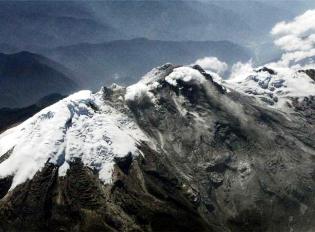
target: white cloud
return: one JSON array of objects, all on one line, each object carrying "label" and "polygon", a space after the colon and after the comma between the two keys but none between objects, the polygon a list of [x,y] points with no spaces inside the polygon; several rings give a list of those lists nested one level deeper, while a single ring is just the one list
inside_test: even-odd
[{"label": "white cloud", "polygon": [[169,74],[165,79],[168,83],[174,86],[178,85],[177,84],[177,80],[181,80],[185,82],[194,82],[200,84],[206,81],[205,77],[198,71],[194,69],[187,67],[178,67],[180,68],[175,68],[172,73]]},{"label": "white cloud", "polygon": [[308,10],[303,14],[295,18],[293,21],[289,22],[282,21],[282,22],[276,24],[272,30],[271,33],[276,36],[281,36],[291,34],[300,37],[306,36],[310,34],[313,34],[315,29],[315,10]]},{"label": "white cloud", "polygon": [[203,69],[207,70],[211,70],[218,73],[224,73],[228,68],[228,64],[219,60],[217,57],[206,57],[196,60],[194,64],[196,64],[200,65]]},{"label": "white cloud", "polygon": [[[280,60],[272,63],[265,64],[264,66],[274,69],[281,72],[284,75],[293,76],[292,72],[305,68],[314,68],[315,46],[315,10],[310,10],[288,22],[283,21],[278,23],[272,28],[271,33],[275,38],[274,44],[283,50],[283,53]],[[252,61],[245,63],[238,62],[231,67],[231,73],[227,82],[234,83],[241,82],[252,74],[255,74]]]},{"label": "white cloud", "polygon": [[298,37],[295,35],[286,35],[282,37],[281,37],[274,42],[276,45],[286,51],[293,51],[302,50],[306,51],[307,50],[312,49],[315,43],[315,36],[313,35],[311,35],[306,38],[302,38]]},{"label": "white cloud", "polygon": [[241,81],[245,78],[252,74],[253,72],[253,65],[251,59],[249,62],[245,63],[243,63],[239,62],[233,65],[231,69],[231,73],[229,79],[229,81],[233,82],[237,82]]},{"label": "white cloud", "polygon": [[274,43],[285,52],[282,56],[281,60],[278,63],[283,66],[289,66],[297,62],[315,55],[315,10],[308,10],[303,14],[293,19],[292,21],[288,22],[283,21],[276,24],[271,31],[271,33],[275,38]]}]

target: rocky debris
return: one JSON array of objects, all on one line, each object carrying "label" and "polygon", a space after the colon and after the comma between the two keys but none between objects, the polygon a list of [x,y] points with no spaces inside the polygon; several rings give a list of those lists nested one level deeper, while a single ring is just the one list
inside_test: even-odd
[{"label": "rocky debris", "polygon": [[275,104],[275,100],[274,102],[272,98],[271,99],[269,98],[264,97],[260,97],[260,100],[268,104],[268,105],[272,105],[271,106]]},{"label": "rocky debris", "polygon": [[211,172],[223,173],[228,167],[229,169],[229,163],[230,163],[232,158],[230,153],[225,153],[227,154],[221,154],[216,157],[215,157],[209,162],[205,163],[206,167],[206,171]]},{"label": "rocky debris", "polygon": [[302,99],[296,98],[292,98],[292,102],[290,106],[294,108],[295,112],[297,112],[303,116],[309,123],[314,123],[315,121],[315,96],[311,96],[309,97],[305,97]]},{"label": "rocky debris", "polygon": [[292,103],[295,108],[295,110],[300,111],[305,111],[310,108],[314,110],[315,108],[315,96],[310,96],[312,97],[304,97],[302,101],[298,101],[300,100],[297,98],[293,98]]}]

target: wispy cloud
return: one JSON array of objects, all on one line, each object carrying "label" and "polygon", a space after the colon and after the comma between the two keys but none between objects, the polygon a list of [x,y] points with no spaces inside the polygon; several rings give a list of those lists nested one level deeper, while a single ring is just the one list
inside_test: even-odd
[{"label": "wispy cloud", "polygon": [[252,60],[249,61],[245,63],[239,62],[238,62],[232,66],[231,71],[231,73],[229,79],[234,82],[242,81],[243,79],[244,78],[250,75],[253,71],[253,65]]},{"label": "wispy cloud", "polygon": [[196,60],[194,64],[196,64],[200,65],[203,69],[208,70],[210,70],[216,72],[220,74],[224,73],[228,68],[228,64],[222,61],[221,61],[216,57],[206,57]]}]

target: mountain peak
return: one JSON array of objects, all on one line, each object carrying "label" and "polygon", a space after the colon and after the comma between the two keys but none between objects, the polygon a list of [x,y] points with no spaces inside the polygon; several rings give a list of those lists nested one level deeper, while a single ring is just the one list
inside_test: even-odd
[{"label": "mountain peak", "polygon": [[[137,83],[126,88],[116,85],[102,88],[100,92],[81,91],[70,96],[41,111],[21,124],[0,134],[0,211],[2,218],[0,225],[4,228],[49,228],[55,230],[76,226],[83,230],[105,230],[111,227],[118,231],[225,231],[236,229],[250,231],[264,231],[268,228],[278,228],[281,232],[288,229],[288,223],[278,224],[294,215],[297,228],[313,228],[315,223],[305,226],[305,217],[312,217],[315,206],[313,194],[315,187],[313,175],[314,137],[314,118],[306,113],[313,108],[305,103],[298,105],[304,113],[282,112],[276,107],[265,107],[260,100],[237,88],[251,86],[265,90],[279,78],[286,78],[279,88],[291,89],[285,96],[289,99],[289,93],[294,94],[301,86],[291,85],[291,81],[307,81],[312,80],[304,73],[292,72],[293,76],[282,76],[283,70],[275,69],[276,74],[272,74],[267,70],[256,72],[237,81],[217,83],[217,78],[198,67],[167,64],[152,70]],[[279,213],[270,214],[270,209],[276,207],[280,209]],[[12,215],[17,215],[24,220],[12,220]],[[271,78],[266,89],[265,78]],[[313,92],[302,92],[300,97]],[[244,222],[244,218],[252,220]]]},{"label": "mountain peak", "polygon": [[[297,71],[292,69],[285,68],[272,69],[265,67],[250,71],[239,76],[238,78],[222,81],[222,84],[227,87],[252,97],[264,105],[286,112],[292,112],[296,111],[295,102],[301,102],[306,98],[312,98],[315,94],[315,83],[312,77],[312,71],[302,70]],[[311,102],[307,104],[312,104]]]}]

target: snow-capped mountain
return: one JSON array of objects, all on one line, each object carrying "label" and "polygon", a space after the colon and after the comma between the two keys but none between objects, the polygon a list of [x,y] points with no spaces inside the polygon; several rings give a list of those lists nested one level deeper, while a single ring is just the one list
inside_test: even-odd
[{"label": "snow-capped mountain", "polygon": [[227,80],[219,80],[220,83],[226,87],[253,97],[264,105],[280,110],[290,112],[298,110],[306,104],[314,107],[315,83],[315,73],[313,69],[297,70],[286,68],[278,68],[277,71],[267,67],[260,67],[262,68],[255,69],[243,74]]},{"label": "snow-capped mountain", "polygon": [[[254,70],[248,75],[228,81],[223,81],[198,66],[189,67],[166,64],[151,71],[137,83],[126,88],[116,85],[102,88],[99,92],[81,91],[46,108],[21,124],[0,134],[0,231],[206,231],[310,231],[315,225],[313,220],[315,205],[315,148],[314,107],[315,85],[311,70],[283,74],[283,70],[265,68]],[[306,104],[300,103],[306,99],[310,101]],[[299,104],[305,108],[297,108]]]}]

